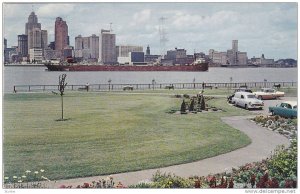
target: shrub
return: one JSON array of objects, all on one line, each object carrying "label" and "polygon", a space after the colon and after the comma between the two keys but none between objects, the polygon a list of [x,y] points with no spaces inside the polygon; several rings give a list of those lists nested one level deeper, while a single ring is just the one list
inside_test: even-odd
[{"label": "shrub", "polygon": [[157,171],[153,176],[152,180],[153,182],[152,187],[155,188],[193,188],[194,186],[194,181],[190,179],[187,179],[177,176],[169,174],[164,173],[163,175],[160,171]]}]

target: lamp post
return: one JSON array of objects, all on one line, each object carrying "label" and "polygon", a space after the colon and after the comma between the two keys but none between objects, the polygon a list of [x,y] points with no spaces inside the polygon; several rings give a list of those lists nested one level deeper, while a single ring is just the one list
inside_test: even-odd
[{"label": "lamp post", "polygon": [[196,81],[194,77],[193,82],[193,86],[195,90],[195,81]]},{"label": "lamp post", "polygon": [[264,87],[266,88],[267,79],[264,79]]},{"label": "lamp post", "polygon": [[230,83],[229,90],[231,90],[232,86],[233,77],[232,79],[232,77],[228,78],[230,79]]},{"label": "lamp post", "polygon": [[109,92],[110,90],[110,85],[112,80],[109,78],[108,82],[109,84]]},{"label": "lamp post", "polygon": [[155,79],[153,79],[152,82],[152,87],[154,91],[154,89]]}]

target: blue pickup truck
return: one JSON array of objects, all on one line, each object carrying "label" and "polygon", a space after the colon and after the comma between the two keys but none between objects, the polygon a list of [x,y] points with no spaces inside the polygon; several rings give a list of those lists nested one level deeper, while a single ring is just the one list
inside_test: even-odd
[{"label": "blue pickup truck", "polygon": [[291,101],[286,101],[288,102],[283,102],[280,104],[274,107],[269,107],[269,112],[273,115],[277,115],[288,118],[297,118],[297,102]]}]

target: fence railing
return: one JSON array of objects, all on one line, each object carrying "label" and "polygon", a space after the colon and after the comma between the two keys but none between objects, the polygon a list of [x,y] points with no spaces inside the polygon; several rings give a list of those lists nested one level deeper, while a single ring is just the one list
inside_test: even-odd
[{"label": "fence railing", "polygon": [[[144,84],[100,84],[78,85],[67,85],[65,90],[74,91],[110,91],[133,90],[146,90],[169,89],[200,89],[207,88],[205,89],[220,88],[237,88],[241,87],[254,88],[262,88],[267,87],[267,88],[276,86],[280,85],[280,87],[297,87],[297,82],[240,82],[238,83],[166,83]],[[38,92],[53,91],[57,91],[59,86],[57,85],[14,85],[13,88],[13,92]]]}]

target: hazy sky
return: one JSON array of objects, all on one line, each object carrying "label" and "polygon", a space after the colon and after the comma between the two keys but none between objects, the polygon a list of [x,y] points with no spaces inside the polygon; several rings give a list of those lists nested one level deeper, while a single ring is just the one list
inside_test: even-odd
[{"label": "hazy sky", "polygon": [[151,50],[151,54],[159,54],[160,50],[159,37],[159,17],[166,17],[165,25],[168,41],[166,45],[166,49],[185,48],[189,54],[202,51],[207,54],[209,49],[214,49],[218,51],[225,51],[231,48],[231,41],[235,39],[239,40],[239,50],[247,52],[249,58],[256,56],[260,56],[263,52],[266,58],[297,58],[297,3],[82,3],[46,4],[31,4],[3,4],[3,35],[8,41],[8,46],[12,46],[17,45],[17,35],[25,33],[25,25],[32,10],[34,10],[43,29],[48,30],[48,41],[54,41],[54,25],[56,17],[61,17],[67,22],[69,29],[70,43],[74,46],[75,36],[80,34],[84,36],[89,36],[93,34],[99,35],[101,29],[109,29],[109,23],[113,23],[112,26],[113,32],[116,33],[117,44],[139,45],[144,46],[144,51],[149,43]]}]

